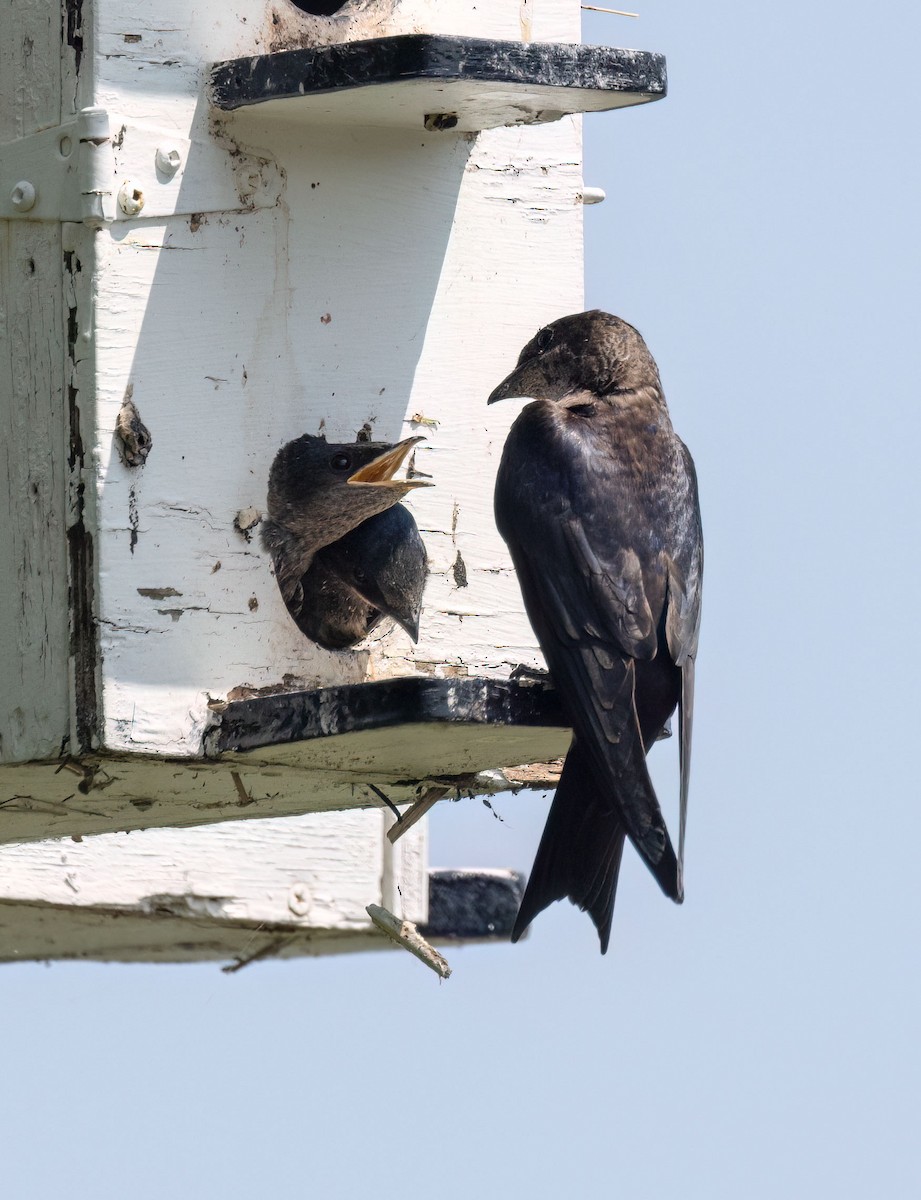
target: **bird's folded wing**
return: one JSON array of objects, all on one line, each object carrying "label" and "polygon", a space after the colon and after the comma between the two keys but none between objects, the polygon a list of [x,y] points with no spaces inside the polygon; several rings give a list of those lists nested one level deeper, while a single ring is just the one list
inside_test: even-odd
[{"label": "bird's folded wing", "polygon": [[690,558],[690,569],[684,573],[672,559],[668,559],[668,577],[666,611],[666,636],[669,653],[681,672],[679,736],[680,775],[679,821],[679,867],[683,871],[685,835],[691,759],[694,687],[694,667],[700,628],[702,567],[702,543],[698,534],[694,551]]},{"label": "bird's folded wing", "polygon": [[611,643],[602,644],[591,630],[605,622],[596,601],[586,595],[579,604],[576,588],[559,583],[569,568],[558,558],[553,571],[524,552],[520,544],[510,544],[527,610],[538,635],[552,676],[564,697],[579,740],[594,764],[597,779],[608,783],[610,800],[621,811],[628,834],[667,895],[680,899],[677,860],[648,772],[634,704],[634,660]]}]

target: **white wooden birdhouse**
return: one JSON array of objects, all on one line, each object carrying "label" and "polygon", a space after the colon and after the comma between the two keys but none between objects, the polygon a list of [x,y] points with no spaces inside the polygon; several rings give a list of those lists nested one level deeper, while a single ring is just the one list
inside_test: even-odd
[{"label": "white wooden birdhouse", "polygon": [[[39,0],[23,0],[0,13],[0,299],[3,311],[1,484],[10,508],[0,531],[0,843],[381,805],[375,788],[399,805],[435,788],[498,789],[503,768],[549,762],[564,753],[569,735],[551,689],[515,670],[542,666],[509,560],[492,521],[493,476],[514,406],[486,410],[485,398],[538,325],[583,306],[581,113],[650,101],[665,93],[664,63],[660,55],[581,45],[579,0],[229,0],[191,5],[172,0],[66,0],[62,17]],[[331,653],[306,638],[290,618],[260,538],[270,467],[280,446],[306,433],[345,443],[421,436],[411,469],[434,484],[407,497],[430,562],[417,645],[400,627],[385,622],[355,648]],[[553,782],[548,767],[518,781]]]}]

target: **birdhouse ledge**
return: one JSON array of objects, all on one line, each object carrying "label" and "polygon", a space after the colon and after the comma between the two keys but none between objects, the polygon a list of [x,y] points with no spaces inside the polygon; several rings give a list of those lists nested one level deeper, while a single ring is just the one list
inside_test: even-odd
[{"label": "birdhouse ledge", "polygon": [[504,126],[544,123],[569,114],[613,109],[660,99],[667,91],[665,59],[661,54],[611,47],[561,43],[526,43],[450,35],[410,34],[280,52],[217,63],[211,74],[211,100],[218,109],[235,110],[258,106],[260,116],[294,118],[306,123],[399,126],[419,130],[469,132]]}]

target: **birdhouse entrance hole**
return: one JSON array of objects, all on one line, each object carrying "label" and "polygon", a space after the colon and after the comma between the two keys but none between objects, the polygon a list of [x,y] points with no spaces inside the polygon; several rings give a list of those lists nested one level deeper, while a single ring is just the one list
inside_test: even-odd
[{"label": "birdhouse entrance hole", "polygon": [[307,14],[315,16],[332,16],[345,7],[347,0],[291,0],[295,7]]}]

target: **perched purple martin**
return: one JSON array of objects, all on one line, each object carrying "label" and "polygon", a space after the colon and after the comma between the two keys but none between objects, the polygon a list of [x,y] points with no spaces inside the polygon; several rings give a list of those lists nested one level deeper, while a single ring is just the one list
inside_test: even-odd
[{"label": "perched purple martin", "polygon": [[425,553],[413,518],[398,502],[409,491],[428,483],[392,477],[419,438],[413,437],[394,445],[382,443],[333,444],[320,437],[306,435],[281,447],[271,467],[268,494],[268,516],[262,527],[262,543],[272,556],[278,584],[288,610],[302,632],[331,650],[346,648],[361,640],[384,615],[392,615],[416,637],[426,566]]},{"label": "perched purple martin", "polygon": [[[637,330],[619,318],[596,310],[565,317],[542,328],[522,350],[516,369],[490,394],[489,403],[510,397],[533,397],[511,427],[499,468],[495,497],[496,520],[514,561],[527,612],[575,732],[511,937],[516,942],[537,913],[564,896],[589,913],[598,931],[602,954],[607,950],[625,835],[629,837],[666,894],[678,903],[683,899],[683,854],[690,760],[694,670],[699,628],[703,549],[695,469],[689,452],[673,431],[655,362]],[[680,712],[680,833],[676,856],[644,759],[677,705]]]}]

